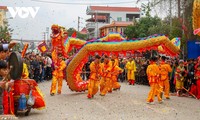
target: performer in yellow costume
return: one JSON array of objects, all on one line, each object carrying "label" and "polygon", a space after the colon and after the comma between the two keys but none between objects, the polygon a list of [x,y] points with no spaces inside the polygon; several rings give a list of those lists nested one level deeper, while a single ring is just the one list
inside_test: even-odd
[{"label": "performer in yellow costume", "polygon": [[134,85],[135,81],[134,83],[135,79],[136,65],[133,59],[131,58],[129,58],[129,60],[126,65],[127,73],[127,75],[128,81],[130,85]]},{"label": "performer in yellow costume", "polygon": [[[148,95],[147,102],[148,103],[153,103],[154,101],[155,94],[157,94],[157,96],[158,100],[161,104],[162,100],[160,96],[160,93],[158,89],[158,82],[160,74],[159,68],[155,62],[156,62],[157,58],[153,57],[151,58],[151,62],[149,66],[148,66],[146,71],[148,78],[150,86],[150,91]],[[156,92],[157,91],[159,92]]]},{"label": "performer in yellow costume", "polygon": [[160,87],[161,96],[162,98],[162,94],[164,91],[164,94],[166,98],[166,99],[170,99],[169,94],[170,89],[169,80],[169,72],[172,72],[172,69],[170,65],[165,62],[166,58],[167,57],[163,56],[161,58],[162,61],[161,61],[159,66],[160,72],[159,89]]},{"label": "performer in yellow costume", "polygon": [[113,53],[112,58],[114,61],[114,66],[119,66],[119,60],[117,56],[118,55],[114,55]]},{"label": "performer in yellow costume", "polygon": [[29,78],[29,74],[28,69],[26,63],[23,63],[23,70],[22,75],[22,79],[28,79]]},{"label": "performer in yellow costume", "polygon": [[100,75],[102,72],[101,64],[100,63],[100,58],[101,58],[98,54],[97,56],[96,54],[95,59],[90,65],[90,73],[91,71],[90,75],[88,87],[88,93],[87,97],[90,99],[94,97],[94,95],[98,92],[98,88],[100,79]]},{"label": "performer in yellow costume", "polygon": [[55,95],[56,91],[56,85],[58,81],[58,89],[57,93],[60,94],[61,94],[62,85],[63,79],[63,71],[66,67],[66,63],[62,60],[62,54],[59,53],[58,56],[57,63],[54,63],[55,69],[53,72],[53,75],[51,89],[50,94],[51,96]]},{"label": "performer in yellow costume", "polygon": [[184,61],[182,60],[179,61],[179,65],[176,69],[175,76],[175,82],[177,94],[177,96],[180,96],[182,92],[184,85],[184,81],[185,79],[184,78],[186,74],[186,72],[184,66]]},{"label": "performer in yellow costume", "polygon": [[118,74],[123,72],[123,71],[116,63],[115,65],[115,60],[113,59],[111,61],[112,63],[111,76],[112,83],[111,87],[113,87],[111,89],[115,90],[120,89],[121,85],[118,83],[117,78]]},{"label": "performer in yellow costume", "polygon": [[105,96],[107,92],[112,92],[111,87],[112,84],[111,75],[112,64],[111,61],[110,61],[108,56],[104,56],[104,62],[102,64],[102,77],[100,83],[100,94],[101,96]]}]

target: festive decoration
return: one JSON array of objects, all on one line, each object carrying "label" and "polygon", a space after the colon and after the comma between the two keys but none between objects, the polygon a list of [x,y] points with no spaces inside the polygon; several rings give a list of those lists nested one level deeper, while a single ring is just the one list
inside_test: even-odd
[{"label": "festive decoration", "polygon": [[39,43],[38,48],[38,50],[42,53],[44,53],[48,51],[47,45],[46,44],[44,40],[43,42]]},{"label": "festive decoration", "polygon": [[[200,0],[194,0],[193,7],[193,17],[192,15],[193,21],[193,30],[196,30],[200,28],[200,8],[199,10],[200,6]],[[198,33],[196,34],[200,36],[200,32],[196,32]]]},{"label": "festive decoration", "polygon": [[155,50],[162,49],[162,53],[172,56],[177,56],[180,50],[177,46],[179,46],[180,45],[178,40],[181,40],[176,38],[171,42],[166,36],[162,35],[155,35],[144,38],[140,38],[133,40],[126,40],[120,36],[116,34],[114,35],[110,34],[108,40],[108,37],[102,38],[96,40],[86,41],[88,42],[79,39],[73,38],[69,38],[66,40],[64,45],[67,52],[70,52],[70,48],[75,47],[79,48],[78,52],[69,63],[67,69],[67,83],[72,91],[75,91],[80,92],[86,90],[87,88],[88,81],[83,81],[80,76],[80,73],[84,64],[87,62],[87,59],[89,55],[94,55],[97,53],[101,55],[102,54],[108,54],[106,55],[124,53],[128,51],[134,53],[136,50],[142,52],[142,51],[151,50]]},{"label": "festive decoration", "polygon": [[24,46],[24,47],[21,54],[22,56],[23,59],[24,57],[24,56],[28,48],[29,44],[26,43]]}]

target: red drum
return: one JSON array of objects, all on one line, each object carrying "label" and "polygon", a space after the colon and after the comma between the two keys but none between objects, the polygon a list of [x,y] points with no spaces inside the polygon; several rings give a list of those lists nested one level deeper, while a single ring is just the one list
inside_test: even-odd
[{"label": "red drum", "polygon": [[32,107],[32,108],[41,109],[45,107],[45,102],[42,94],[36,82],[34,81],[36,80],[30,79],[25,79],[21,80],[15,80],[14,83],[14,101],[17,102],[18,102],[18,100],[21,94],[24,93],[26,95],[27,101],[29,96],[30,90],[32,90],[32,94],[35,99],[35,103]]}]

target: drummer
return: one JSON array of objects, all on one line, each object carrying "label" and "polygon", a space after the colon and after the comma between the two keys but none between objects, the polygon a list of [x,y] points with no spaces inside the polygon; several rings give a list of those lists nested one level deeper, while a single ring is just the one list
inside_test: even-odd
[{"label": "drummer", "polygon": [[[6,82],[2,81],[3,78],[5,78],[5,74],[6,74],[8,73],[7,64],[4,60],[6,60],[7,56],[8,58],[9,53],[9,49],[10,49],[17,43],[13,41],[12,41],[8,44],[1,44],[0,42],[0,116],[1,114],[5,114],[5,113],[4,109],[5,110],[3,107],[3,95],[4,95],[3,93],[6,86]],[[12,86],[12,84],[9,85]]]},{"label": "drummer", "polygon": [[0,60],[0,81],[1,79],[0,86],[0,114],[14,114],[14,103],[11,89],[13,88],[11,88],[13,85],[13,81],[10,81],[8,77],[9,70],[7,64],[4,60]]}]

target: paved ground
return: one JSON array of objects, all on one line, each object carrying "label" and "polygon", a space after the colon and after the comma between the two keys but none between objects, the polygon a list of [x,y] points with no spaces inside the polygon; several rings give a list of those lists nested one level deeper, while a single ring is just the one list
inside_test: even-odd
[{"label": "paved ground", "polygon": [[200,120],[200,101],[192,98],[180,97],[172,96],[170,100],[164,100],[164,104],[160,104],[156,101],[154,105],[150,105],[145,103],[145,99],[146,99],[149,88],[148,86],[139,85],[131,86],[125,83],[122,83],[121,91],[116,91],[103,97],[98,94],[91,100],[87,99],[87,93],[85,92],[81,93],[71,92],[64,81],[63,86],[63,90],[61,95],[51,96],[49,94],[50,86],[52,81],[48,81],[43,83],[39,83],[39,86],[45,96],[46,104],[46,109],[42,110],[38,110],[32,109],[31,113],[26,117],[22,115],[18,118],[21,120],[191,120]]}]

